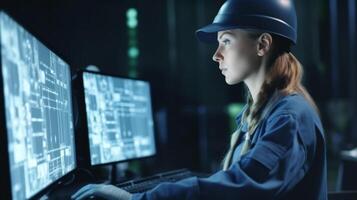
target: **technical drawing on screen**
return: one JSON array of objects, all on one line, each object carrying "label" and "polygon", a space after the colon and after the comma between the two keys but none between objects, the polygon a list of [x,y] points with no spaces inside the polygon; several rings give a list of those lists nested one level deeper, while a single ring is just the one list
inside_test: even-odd
[{"label": "technical drawing on screen", "polygon": [[85,97],[86,110],[90,156],[91,165],[95,165],[121,161],[137,158],[147,157],[155,154],[156,152],[152,114],[150,88],[148,83],[144,81],[123,78],[88,72],[83,72],[84,97]]},{"label": "technical drawing on screen", "polygon": [[52,183],[56,181],[71,171],[76,167],[71,91],[71,78],[69,66],[63,60],[57,56],[6,14],[0,11],[1,62],[2,80],[4,100],[8,152],[12,199],[27,199],[32,197]]}]

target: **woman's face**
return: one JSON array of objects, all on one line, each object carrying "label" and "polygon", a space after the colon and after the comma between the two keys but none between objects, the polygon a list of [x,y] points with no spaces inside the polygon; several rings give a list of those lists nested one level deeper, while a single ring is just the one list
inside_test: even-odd
[{"label": "woman's face", "polygon": [[256,40],[249,37],[248,32],[236,29],[232,30],[222,31],[218,32],[218,48],[213,56],[213,60],[219,63],[219,68],[224,76],[227,84],[231,85],[239,83],[243,81],[255,72],[257,71],[260,65],[261,57],[257,55],[258,45]]}]

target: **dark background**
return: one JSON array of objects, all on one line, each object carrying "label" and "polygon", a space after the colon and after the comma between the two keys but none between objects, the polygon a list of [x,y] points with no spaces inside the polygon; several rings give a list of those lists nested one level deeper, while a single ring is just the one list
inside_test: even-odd
[{"label": "dark background", "polygon": [[[49,0],[45,1],[23,0],[0,0],[0,7],[70,65],[73,73],[90,65],[96,65],[102,72],[123,76],[131,76],[130,71],[134,70],[137,78],[150,81],[152,88],[153,106],[157,136],[158,156],[144,161],[130,162],[132,169],[145,175],[159,171],[185,167],[193,170],[211,172],[217,170],[227,148],[234,118],[228,111],[232,106],[245,101],[243,84],[228,87],[212,58],[216,45],[200,44],[195,37],[195,30],[211,22],[224,1],[220,0],[96,0]],[[319,106],[327,137],[328,153],[329,188],[335,187],[340,151],[353,148],[357,146],[356,69],[356,0],[298,0],[296,4],[299,29],[298,44],[293,48],[293,52],[303,65],[305,70],[304,83]],[[138,25],[136,35],[137,46],[140,52],[134,68],[130,67],[132,61],[128,58],[129,34],[126,12],[130,8],[135,8],[138,13]]]}]

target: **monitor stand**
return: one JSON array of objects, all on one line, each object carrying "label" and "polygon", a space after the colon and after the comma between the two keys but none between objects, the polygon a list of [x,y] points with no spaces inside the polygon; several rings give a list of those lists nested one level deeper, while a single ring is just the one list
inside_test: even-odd
[{"label": "monitor stand", "polygon": [[110,183],[112,184],[116,184],[120,182],[126,181],[135,177],[132,172],[131,173],[129,169],[129,165],[126,161],[125,163],[113,163],[111,166],[111,170]]}]

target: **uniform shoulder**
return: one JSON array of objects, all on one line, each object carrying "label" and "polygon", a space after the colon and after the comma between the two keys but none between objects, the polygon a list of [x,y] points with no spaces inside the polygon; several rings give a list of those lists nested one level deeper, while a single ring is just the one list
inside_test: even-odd
[{"label": "uniform shoulder", "polygon": [[292,94],[290,94],[282,97],[274,104],[268,116],[276,116],[274,117],[281,115],[290,115],[294,117],[294,118],[309,117],[307,118],[316,116],[316,112],[312,105],[307,101],[305,97],[300,94],[296,93]]}]

